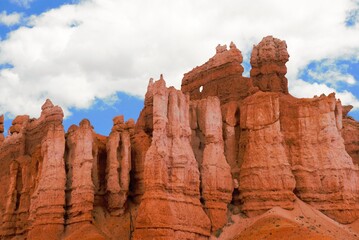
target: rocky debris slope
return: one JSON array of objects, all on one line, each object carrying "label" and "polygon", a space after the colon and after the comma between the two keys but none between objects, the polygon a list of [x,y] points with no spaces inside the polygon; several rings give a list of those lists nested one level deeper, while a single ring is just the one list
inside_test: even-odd
[{"label": "rocky debris slope", "polygon": [[[296,233],[304,228],[286,217],[262,219],[246,231],[232,222],[230,216],[234,214],[246,215],[250,221],[261,218],[266,211],[273,209],[279,213],[306,208],[315,208],[334,220],[345,224],[359,221],[359,137],[359,123],[347,115],[351,107],[343,106],[334,94],[306,99],[297,99],[288,93],[285,65],[289,58],[284,41],[268,36],[252,49],[250,77],[243,77],[242,54],[234,44],[217,46],[215,55],[204,64],[184,74],[181,91],[167,86],[162,76],[155,82],[150,80],[144,102],[144,107],[136,123],[132,120],[125,121],[123,116],[116,116],[109,137],[96,134],[90,122],[86,119],[64,131],[62,124],[63,114],[61,108],[46,100],[39,119],[32,119],[26,115],[17,116],[9,129],[8,136],[4,137],[4,117],[0,115],[0,180],[4,187],[0,188],[0,239],[9,239],[130,239],[213,239],[231,225],[238,230],[234,236],[250,236],[252,227],[264,226],[257,236],[265,236],[269,221],[283,224]],[[316,237],[329,237],[327,233],[306,231]]]}]

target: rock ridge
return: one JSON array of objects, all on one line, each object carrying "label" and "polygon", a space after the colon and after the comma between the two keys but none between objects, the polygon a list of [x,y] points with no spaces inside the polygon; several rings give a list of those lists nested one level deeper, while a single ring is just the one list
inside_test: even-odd
[{"label": "rock ridge", "polygon": [[250,61],[251,65],[250,77],[243,77],[242,54],[233,42],[228,46],[218,45],[214,56],[205,63],[184,74],[180,90],[167,86],[162,73],[158,81],[150,79],[144,101],[144,106],[136,122],[121,115],[114,118],[111,132],[108,137],[97,134],[89,120],[85,119],[65,131],[62,124],[64,111],[47,99],[41,108],[41,115],[36,119],[23,115],[15,117],[9,129],[8,136],[4,137],[4,116],[0,115],[0,180],[3,186],[0,190],[0,239],[18,239],[188,239],[213,239],[221,234],[223,228],[232,224],[230,216],[239,213],[248,217],[256,217],[271,209],[294,210],[299,199],[341,224],[352,223],[359,219],[359,123],[347,115],[353,106],[343,106],[334,93],[312,98],[294,98],[288,91],[286,62],[290,59],[285,41],[269,36],[253,47]]}]

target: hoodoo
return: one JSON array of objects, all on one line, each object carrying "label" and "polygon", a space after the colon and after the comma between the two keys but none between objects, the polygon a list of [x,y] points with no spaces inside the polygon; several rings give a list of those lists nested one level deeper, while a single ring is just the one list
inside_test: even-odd
[{"label": "hoodoo", "polygon": [[123,115],[113,118],[114,125],[109,136],[97,135],[87,118],[64,132],[62,109],[46,99],[39,119],[33,119],[26,115],[17,116],[12,123],[8,135],[4,137],[4,116],[0,116],[0,226],[0,239],[134,239],[138,240],[163,239],[258,239],[266,234],[276,237],[291,236],[302,233],[313,238],[333,239],[357,239],[359,233],[359,186],[359,123],[347,115],[352,106],[342,106],[334,93],[327,96],[299,99],[290,95],[286,75],[289,56],[285,42],[269,35],[252,48],[250,77],[243,77],[242,55],[234,43],[216,47],[216,54],[205,63],[184,74],[180,90],[167,86],[162,74],[158,81],[150,80],[139,119],[125,122]]}]

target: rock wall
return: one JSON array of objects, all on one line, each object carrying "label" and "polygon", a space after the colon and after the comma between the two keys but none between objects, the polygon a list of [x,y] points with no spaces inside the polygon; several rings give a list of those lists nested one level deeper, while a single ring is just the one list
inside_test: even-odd
[{"label": "rock wall", "polygon": [[243,202],[242,210],[249,215],[258,215],[276,206],[280,206],[285,209],[293,209],[295,180],[291,170],[291,166],[286,155],[283,135],[281,131],[279,94],[271,93],[257,92],[257,93],[245,99],[240,106],[240,114],[241,142],[243,152],[239,161],[241,164],[239,174],[239,187],[240,197]]},{"label": "rock wall", "polygon": [[109,137],[96,134],[90,122],[85,119],[78,126],[72,125],[66,134],[62,126],[63,114],[61,108],[46,100],[39,119],[33,119],[26,115],[17,116],[10,125],[8,136],[4,137],[4,117],[0,115],[0,181],[4,187],[0,188],[0,239],[6,239],[169,239],[206,239],[219,234],[225,225],[231,224],[227,217],[230,209],[252,216],[258,215],[274,207],[292,209],[296,197],[313,206],[338,222],[349,223],[359,219],[359,140],[358,135],[359,123],[347,115],[350,107],[343,107],[334,94],[306,99],[297,99],[288,93],[285,65],[289,58],[284,41],[268,36],[252,49],[250,78],[243,77],[242,54],[232,42],[229,47],[218,45],[214,56],[209,61],[185,74],[182,83],[182,89],[167,88],[162,76],[157,82],[150,81],[144,101],[144,107],[136,123],[132,120],[125,121],[123,116],[116,116]]},{"label": "rock wall", "polygon": [[281,115],[282,130],[284,134],[289,160],[292,166],[292,170],[296,180],[296,193],[299,198],[325,213],[330,217],[342,223],[349,223],[358,219],[358,166],[355,166],[351,158],[345,150],[344,140],[341,136],[342,122],[342,113],[340,101],[336,101],[334,93],[327,96],[323,95],[312,99],[298,99],[288,96],[281,98],[281,112],[287,113]]},{"label": "rock wall", "polygon": [[139,208],[135,226],[134,239],[154,239],[158,238],[167,239],[207,239],[210,234],[210,222],[201,205],[199,187],[200,183],[198,166],[190,144],[189,109],[189,99],[181,92],[172,88],[166,88],[165,82],[162,78],[154,83],[150,82],[149,90],[153,97],[153,126],[152,143],[146,154],[144,165],[144,175],[145,191]]},{"label": "rock wall", "polygon": [[227,222],[227,204],[231,203],[233,189],[231,171],[224,154],[224,145],[222,133],[222,119],[220,107],[220,100],[216,97],[210,97],[197,101],[192,101],[190,105],[190,120],[192,132],[192,139],[191,143],[195,153],[196,159],[199,165],[201,182],[201,197],[204,203],[204,208],[211,221],[212,229],[213,232],[223,227]]},{"label": "rock wall", "polygon": [[66,139],[66,144],[67,150],[65,155],[65,159],[68,171],[67,172],[67,182],[66,191],[67,195],[66,200],[67,211],[66,212],[67,216],[66,223],[68,225],[84,222],[92,222],[92,213],[94,202],[94,185],[92,179],[92,170],[94,166],[94,158],[93,154],[94,142],[94,133],[90,123],[87,119],[81,121],[79,126],[73,125],[69,128]]},{"label": "rock wall", "polygon": [[[62,125],[63,114],[61,108],[54,106],[49,100],[42,107],[42,112],[39,119],[30,119],[26,115],[15,117],[9,130],[10,135],[8,135],[0,146],[1,158],[2,162],[1,181],[6,187],[2,188],[0,209],[3,214],[1,228],[1,236],[6,239],[15,236],[23,236],[27,235],[27,239],[41,239],[45,234],[50,234],[58,238],[64,229],[65,177],[63,154],[65,145],[64,132]],[[46,231],[42,230],[44,225],[46,225]]]},{"label": "rock wall", "polygon": [[131,150],[130,133],[134,127],[134,122],[131,120],[125,124],[123,116],[118,117],[114,118],[114,126],[108,140],[107,145],[107,184],[107,189],[108,209],[111,215],[118,216],[124,214],[125,209],[125,205],[129,191],[130,178],[131,164]]},{"label": "rock wall", "polygon": [[354,107],[350,105],[348,106],[344,106],[343,109],[343,118],[342,123],[343,127],[342,130],[342,134],[345,144],[345,148],[348,153],[351,157],[352,159],[354,164],[359,165],[359,123],[356,121],[351,117],[347,115],[349,111]]},{"label": "rock wall", "polygon": [[[63,113],[60,107],[53,105],[48,99],[43,106],[41,116],[37,119],[31,119],[25,115],[19,116],[14,119],[9,130],[9,134],[0,145],[0,156],[3,166],[0,170],[1,181],[6,187],[0,189],[0,200],[1,224],[0,233],[1,239],[11,239],[16,236],[22,239],[74,239],[70,236],[79,235],[83,238],[96,237],[100,239],[117,236],[125,231],[129,234],[130,229],[129,225],[113,228],[118,232],[112,232],[108,229],[114,221],[128,223],[121,218],[107,216],[107,212],[113,214],[113,194],[124,194],[121,205],[116,206],[115,210],[124,211],[129,189],[129,175],[131,163],[130,135],[135,123],[130,120],[125,124],[124,128],[118,126],[117,119],[112,132],[121,131],[122,137],[117,144],[122,146],[120,151],[113,147],[114,140],[97,134],[87,119],[81,121],[79,126],[71,125],[66,136],[62,125]],[[107,175],[114,171],[119,173],[117,180],[121,187],[121,191],[113,193],[113,189]],[[119,165],[120,169],[111,169],[111,159],[106,152],[120,154],[116,159],[124,159]],[[108,226],[102,226],[103,222],[108,222]]]},{"label": "rock wall", "polygon": [[229,50],[227,50],[227,46],[218,45],[216,49],[216,54],[204,64],[195,68],[189,72],[184,74],[181,87],[181,91],[189,94],[191,100],[196,100],[205,98],[209,96],[217,96],[220,100],[222,104],[234,100],[242,99],[248,96],[250,91],[253,86],[251,78],[241,77],[244,70],[241,64],[243,60],[242,54],[237,48],[235,44],[231,42]]}]

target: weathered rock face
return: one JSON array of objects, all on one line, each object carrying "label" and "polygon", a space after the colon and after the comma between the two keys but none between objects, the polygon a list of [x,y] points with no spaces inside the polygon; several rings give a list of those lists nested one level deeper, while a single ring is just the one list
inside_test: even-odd
[{"label": "weathered rock face", "polygon": [[243,202],[243,210],[250,215],[262,213],[275,206],[280,206],[286,209],[293,209],[293,203],[295,199],[293,192],[295,185],[294,177],[291,171],[291,167],[286,156],[284,140],[281,132],[279,94],[258,92],[244,100],[240,107],[240,114],[241,139],[240,144],[242,145],[243,151],[239,160],[240,165],[239,180],[239,187],[240,197]]},{"label": "weathered rock face", "polygon": [[349,116],[347,115],[349,111],[354,107],[350,105],[348,106],[343,106],[343,119],[342,124],[343,126],[342,131],[342,135],[344,139],[345,144],[345,148],[348,153],[351,157],[353,161],[354,164],[359,165],[359,123]]},{"label": "weathered rock face", "polygon": [[323,95],[313,99],[298,99],[288,96],[282,97],[280,106],[281,112],[287,113],[280,116],[281,124],[285,139],[289,160],[292,166],[292,170],[296,180],[296,194],[304,201],[312,205],[337,221],[344,223],[354,222],[358,217],[358,167],[353,164],[352,160],[345,150],[344,142],[341,136],[342,122],[342,113],[340,101],[336,101],[334,93],[327,97]]},{"label": "weathered rock face", "polygon": [[135,226],[134,239],[207,239],[210,234],[210,222],[207,216],[201,207],[199,187],[200,183],[198,166],[190,144],[189,109],[189,99],[181,92],[172,88],[166,88],[164,80],[161,79],[148,88],[153,93],[153,132],[152,143],[146,154],[144,165],[144,173],[145,191],[139,208]]},{"label": "weathered rock face", "polygon": [[107,168],[107,187],[108,209],[111,215],[118,216],[124,214],[125,205],[129,191],[130,178],[131,164],[131,151],[130,132],[134,127],[134,122],[135,121],[131,120],[125,124],[123,116],[120,116],[114,119],[114,126],[108,140],[107,145]]},{"label": "weathered rock face", "polygon": [[150,83],[148,87],[144,102],[144,107],[140,114],[135,126],[134,133],[131,140],[132,149],[131,154],[132,165],[131,186],[130,184],[131,192],[131,196],[136,203],[140,203],[142,195],[144,194],[144,164],[147,151],[151,145],[153,128],[153,79],[150,79]]},{"label": "weathered rock face", "polygon": [[289,58],[285,41],[282,41],[271,36],[269,36],[264,38],[259,44],[253,47],[253,49],[250,61],[252,68],[250,72],[251,79],[253,80],[253,84],[258,87],[261,91],[265,91],[278,92],[288,93],[288,87],[287,80],[285,76],[287,69],[285,65]]},{"label": "weathered rock face", "polygon": [[[33,152],[32,157],[38,158],[36,163],[38,174],[35,182],[34,191],[31,195],[30,201],[29,218],[30,226],[28,236],[29,239],[45,239],[48,234],[58,238],[62,233],[64,229],[64,217],[65,189],[66,179],[64,163],[65,135],[62,123],[63,113],[61,108],[52,104],[48,99],[42,107],[42,112],[40,118],[29,123],[26,130],[26,137],[31,136],[35,138],[40,135],[41,139],[40,146],[36,146],[36,141],[30,141],[30,138],[26,138],[26,147],[28,152]],[[42,230],[45,224],[48,231]],[[40,150],[40,155],[37,156],[36,151]]]},{"label": "weathered rock face", "polygon": [[269,36],[254,47],[251,58],[250,78],[243,77],[242,54],[232,42],[229,48],[218,45],[215,56],[205,63],[184,75],[181,91],[167,87],[163,78],[155,82],[151,79],[145,96],[144,107],[136,123],[132,120],[125,121],[123,116],[115,117],[112,131],[108,137],[96,134],[89,121],[85,119],[77,126],[71,126],[66,135],[62,125],[63,111],[47,100],[38,119],[31,119],[26,115],[17,116],[10,127],[8,136],[4,138],[4,117],[0,115],[0,181],[4,187],[0,188],[0,239],[6,239],[152,239],[209,239],[211,235],[219,234],[223,226],[231,224],[228,220],[228,206],[249,216],[258,215],[274,207],[293,209],[293,203],[297,197],[341,223],[350,223],[359,218],[359,123],[347,115],[351,108],[340,104],[334,94],[306,99],[297,99],[288,94],[285,64],[289,58],[285,42]]},{"label": "weathered rock face", "polygon": [[[29,119],[27,115],[17,117],[13,120],[13,124],[10,128],[10,134],[0,146],[1,159],[3,165],[1,173],[1,182],[6,186],[1,193],[0,207],[3,214],[1,229],[1,236],[5,238],[10,238],[15,235],[19,236],[23,236],[27,235],[27,239],[40,239],[48,234],[52,234],[55,238],[63,232],[64,226],[65,180],[66,178],[64,168],[63,154],[64,150],[64,133],[62,125],[63,114],[61,108],[52,105],[51,101],[47,101],[42,108],[42,112],[39,119]],[[47,224],[46,230],[42,227]]]},{"label": "weathered rock face", "polygon": [[181,91],[189,94],[191,100],[196,100],[205,98],[209,96],[217,96],[220,100],[222,104],[232,100],[236,100],[244,98],[249,95],[249,93],[253,86],[251,79],[241,76],[244,70],[241,64],[243,60],[242,54],[233,43],[230,44],[230,48],[228,51],[226,45],[222,46],[218,45],[216,49],[216,55],[210,59],[203,65],[195,68],[191,71],[185,74],[182,83]]},{"label": "weathered rock face", "polygon": [[66,203],[67,207],[67,217],[66,224],[69,225],[82,222],[92,222],[92,213],[94,202],[94,185],[92,179],[92,171],[94,163],[93,149],[94,143],[94,133],[90,123],[86,118],[80,122],[80,127],[73,125],[69,128],[66,140],[66,144],[67,150],[66,154],[67,176],[67,199]]},{"label": "weathered rock face", "polygon": [[222,133],[222,118],[220,108],[220,103],[218,97],[207,97],[209,98],[191,102],[190,109],[191,114],[190,118],[192,133],[192,147],[194,150],[199,166],[201,178],[201,196],[204,202],[204,208],[211,221],[212,231],[215,231],[223,227],[227,221],[227,204],[231,202],[233,189],[231,171],[230,167],[226,160],[224,153],[224,145]]}]

